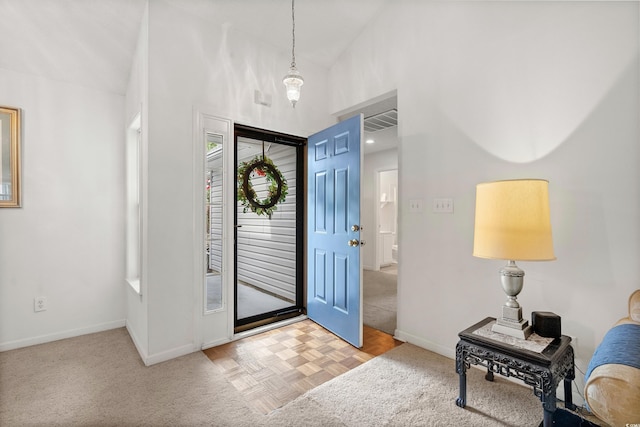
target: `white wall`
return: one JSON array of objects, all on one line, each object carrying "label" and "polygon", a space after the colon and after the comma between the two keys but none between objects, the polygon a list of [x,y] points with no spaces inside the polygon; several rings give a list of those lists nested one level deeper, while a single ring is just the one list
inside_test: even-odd
[{"label": "white wall", "polygon": [[[149,3],[149,28],[148,187],[147,243],[148,247],[147,293],[148,325],[148,354],[151,359],[159,360],[190,351],[198,347],[199,338],[194,317],[201,315],[197,289],[199,278],[194,276],[194,213],[192,112],[194,107],[203,106],[219,115],[247,125],[303,136],[321,129],[334,122],[327,112],[326,70],[298,58],[298,68],[310,84],[303,87],[301,99],[293,110],[287,102],[281,80],[290,65],[289,52],[280,52],[260,41],[251,39],[193,13],[193,1],[170,2],[158,0]],[[252,103],[255,89],[272,96],[271,108]]]},{"label": "white wall", "polygon": [[[595,347],[615,321],[626,314],[628,295],[640,285],[640,156],[638,121],[639,112],[639,27],[637,2],[421,2],[407,0],[389,4],[331,69],[329,82],[332,92],[331,111],[339,111],[394,89],[398,89],[400,189],[400,237],[398,336],[453,357],[458,332],[487,316],[497,316],[505,297],[499,285],[498,271],[504,262],[472,258],[475,184],[491,180],[526,177],[549,179],[556,262],[520,263],[526,273],[524,289],[519,298],[525,319],[535,310],[553,311],[562,317],[562,333],[577,337],[577,365],[584,371]],[[451,215],[408,212],[408,199],[422,199],[427,208],[436,197],[454,198],[455,212]]]},{"label": "white wall", "polygon": [[364,206],[361,210],[361,222],[364,227],[360,237],[367,243],[362,249],[363,265],[365,269],[375,269],[376,263],[375,255],[377,250],[378,238],[376,227],[376,219],[375,212],[379,209],[380,205],[376,195],[376,184],[378,172],[386,170],[398,169],[398,149],[392,149],[368,154],[364,156],[362,187],[362,202]]},{"label": "white wall", "polygon": [[[124,296],[123,155],[123,96],[26,74],[0,69],[0,92],[3,104],[21,108],[23,113],[22,140],[22,208],[0,209],[0,351],[116,327],[124,325]],[[34,299],[37,295],[47,297],[47,311],[34,313]]]}]

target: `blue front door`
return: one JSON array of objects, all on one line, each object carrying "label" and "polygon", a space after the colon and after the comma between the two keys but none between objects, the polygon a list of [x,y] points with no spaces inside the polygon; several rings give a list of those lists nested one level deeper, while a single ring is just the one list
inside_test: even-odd
[{"label": "blue front door", "polygon": [[307,280],[307,313],[310,318],[356,347],[362,347],[362,271],[360,251],[360,179],[362,116],[358,115],[313,135],[308,138],[308,185]]}]

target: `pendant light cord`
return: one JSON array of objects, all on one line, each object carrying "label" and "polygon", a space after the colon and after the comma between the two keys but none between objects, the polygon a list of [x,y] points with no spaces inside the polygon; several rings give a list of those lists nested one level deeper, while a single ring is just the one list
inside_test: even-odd
[{"label": "pendant light cord", "polygon": [[292,0],[292,60],[291,67],[295,68],[296,64],[295,59],[295,8],[294,6],[295,0]]}]

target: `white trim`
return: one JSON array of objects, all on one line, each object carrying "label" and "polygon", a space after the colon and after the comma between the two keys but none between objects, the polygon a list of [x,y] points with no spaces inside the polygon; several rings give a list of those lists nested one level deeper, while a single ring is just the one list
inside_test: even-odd
[{"label": "white trim", "polygon": [[137,279],[125,279],[128,284],[129,284],[131,289],[138,295],[141,295],[141,282],[139,278],[135,278]]},{"label": "white trim", "polygon": [[[217,115],[208,107],[194,104],[192,113],[193,117],[193,192],[192,196],[194,213],[192,226],[194,235],[193,249],[195,254],[203,254],[194,257],[193,268],[194,279],[202,277],[203,280],[194,280],[194,297],[197,304],[194,314],[194,345],[198,348],[207,348],[213,343],[221,343],[229,342],[233,334],[233,290],[232,285],[234,268],[233,261],[233,238],[234,234],[233,221],[235,205],[234,200],[235,177],[233,121]],[[203,188],[206,153],[205,142],[207,133],[219,134],[223,136],[223,189],[222,260],[222,308],[212,311],[206,311],[206,291],[204,241],[205,230],[204,207],[204,191],[198,191]]]},{"label": "white trim", "polygon": [[[193,312],[194,332],[194,346],[201,346],[203,339],[203,308],[206,304],[206,275],[204,271],[204,256],[203,252],[204,244],[204,215],[202,211],[204,208],[203,191],[198,197],[198,188],[202,189],[202,183],[204,176],[205,149],[203,145],[204,128],[204,114],[196,106],[192,106],[192,132],[193,174],[192,189],[193,216],[192,220],[193,234],[193,267],[194,299],[197,304],[197,309]],[[198,280],[199,276],[204,280]],[[202,253],[202,257],[197,255]]]},{"label": "white trim", "polygon": [[191,343],[186,345],[154,354],[155,355],[150,355],[143,359],[143,361],[146,366],[149,366],[163,362],[179,357],[196,352],[201,350]]},{"label": "white trim", "polygon": [[451,349],[434,343],[421,337],[416,336],[400,330],[396,329],[394,337],[399,340],[410,343],[428,350],[446,357],[450,358],[455,359],[455,349]]},{"label": "white trim", "polygon": [[[125,194],[125,219],[126,223],[125,232],[125,280],[138,295],[142,295],[142,290],[141,286],[142,278],[142,269],[143,255],[142,251],[143,239],[143,221],[142,217],[143,197],[142,188],[146,178],[142,171],[143,154],[142,115],[141,109],[134,116],[126,131],[125,150],[126,175]],[[137,193],[137,216],[134,221],[130,213],[131,207],[130,198],[132,189],[135,189]],[[133,248],[131,242],[131,228],[133,223],[136,223],[133,232],[135,233],[136,248]],[[134,275],[128,276],[132,269],[131,264],[135,264]],[[135,172],[135,183],[132,188],[132,172]],[[132,144],[135,149],[134,160],[132,157]],[[136,163],[132,165],[132,159]],[[135,260],[131,259],[133,256]]]},{"label": "white trim", "polygon": [[307,315],[302,314],[302,315],[287,319],[281,321],[268,324],[235,334],[234,335],[232,341],[234,341],[255,335],[275,329],[299,322],[308,319]]},{"label": "white trim", "polygon": [[127,320],[125,326],[125,327],[137,350],[143,362],[147,359],[148,356],[145,350],[145,347],[141,345],[140,341],[138,337],[130,326],[129,322]]},{"label": "white trim", "polygon": [[145,366],[150,366],[198,351],[200,350],[192,344],[193,343],[158,353],[153,355],[149,355],[141,344],[139,339],[127,323],[126,328]]},{"label": "white trim", "polygon": [[80,328],[68,330],[40,336],[2,343],[0,343],[0,352],[46,343],[79,336],[89,334],[120,328],[125,326],[125,319],[115,321],[102,323]]},{"label": "white trim", "polygon": [[232,341],[231,339],[226,338],[223,338],[208,342],[202,344],[201,350],[205,350],[209,348],[215,347],[221,345],[226,344]]},{"label": "white trim", "polygon": [[223,289],[226,282],[226,297],[223,293],[223,306],[226,307],[227,315],[227,328],[226,335],[231,339],[233,338],[235,323],[235,306],[234,302],[235,280],[236,265],[235,254],[235,214],[237,206],[237,202],[235,196],[236,181],[235,124],[232,120],[228,120],[228,147],[223,149],[223,244],[223,267],[222,271]]}]

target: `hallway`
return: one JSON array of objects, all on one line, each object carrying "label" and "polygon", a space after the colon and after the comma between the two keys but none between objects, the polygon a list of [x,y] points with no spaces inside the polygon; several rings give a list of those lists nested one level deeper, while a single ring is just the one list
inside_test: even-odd
[{"label": "hallway", "polygon": [[397,326],[397,263],[392,264],[381,268],[380,271],[364,270],[363,285],[363,321],[365,325],[393,335]]}]

